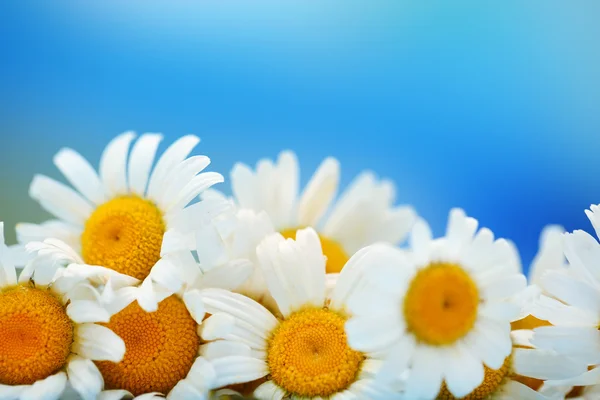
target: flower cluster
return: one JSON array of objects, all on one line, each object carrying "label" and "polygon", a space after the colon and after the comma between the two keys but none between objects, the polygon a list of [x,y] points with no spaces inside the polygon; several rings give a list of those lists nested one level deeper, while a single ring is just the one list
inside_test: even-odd
[{"label": "flower cluster", "polygon": [[[445,236],[435,238],[426,222],[409,206],[395,206],[395,185],[368,172],[362,173],[338,196],[340,165],[334,158],[325,159],[301,191],[298,162],[292,152],[282,152],[276,160],[260,160],[254,169],[239,163],[230,173],[232,198],[212,188],[225,180],[219,173],[204,171],[211,161],[205,156],[189,156],[200,139],[189,134],[170,144],[156,160],[162,135],[125,133],[112,140],[102,153],[98,171],[76,151],[66,148],[58,152],[53,161],[70,185],[39,175],[31,183],[29,195],[56,218],[41,224],[21,223],[16,228],[19,245],[7,246],[0,234],[0,400],[119,399],[332,399],[478,400],[489,399],[600,399],[600,243],[582,230],[567,234],[558,226],[547,227],[542,234],[539,252],[530,268],[529,280],[524,276],[516,247],[509,241],[498,238],[459,208],[450,211]],[[600,207],[585,211],[600,236]]]}]

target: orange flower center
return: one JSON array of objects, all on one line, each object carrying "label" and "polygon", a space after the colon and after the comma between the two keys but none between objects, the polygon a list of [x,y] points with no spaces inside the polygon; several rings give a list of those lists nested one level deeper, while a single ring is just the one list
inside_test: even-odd
[{"label": "orange flower center", "polygon": [[18,286],[0,293],[0,384],[9,385],[30,385],[55,373],[64,366],[70,353],[73,340],[73,326],[62,304],[49,291],[22,286]]},{"label": "orange flower center", "polygon": [[184,303],[174,295],[160,302],[157,312],[149,313],[142,310],[137,303],[133,303],[117,314],[113,316],[107,326],[124,340],[126,347],[126,352],[123,360],[119,363],[105,361],[96,363],[103,376],[107,389],[125,389],[137,396],[145,393],[156,392],[167,394],[180,380],[185,378],[198,354],[199,338],[196,331],[197,325],[190,315]]}]

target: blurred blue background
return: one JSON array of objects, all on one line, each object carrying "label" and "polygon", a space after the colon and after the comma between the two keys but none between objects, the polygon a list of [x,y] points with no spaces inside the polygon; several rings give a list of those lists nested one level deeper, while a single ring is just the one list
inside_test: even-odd
[{"label": "blurred blue background", "polygon": [[18,221],[42,221],[47,216],[26,194],[32,175],[40,172],[59,178],[51,157],[61,146],[73,147],[97,164],[103,146],[115,135],[126,130],[164,132],[168,143],[181,134],[197,133],[203,140],[197,151],[213,158],[212,169],[227,174],[236,160],[253,164],[262,156],[274,157],[282,149],[291,148],[300,155],[304,183],[324,156],[333,155],[341,160],[344,185],[365,167],[397,182],[399,203],[412,203],[441,235],[450,207],[461,206],[496,233],[517,242],[526,265],[536,252],[539,232],[546,223],[559,223],[570,229],[592,229],[582,210],[592,203],[600,203],[600,32],[600,2],[482,2],[327,2],[305,1],[204,2],[194,1],[103,1],[99,2],[5,0],[0,3],[0,219],[7,221],[9,241],[14,241],[13,224]]}]

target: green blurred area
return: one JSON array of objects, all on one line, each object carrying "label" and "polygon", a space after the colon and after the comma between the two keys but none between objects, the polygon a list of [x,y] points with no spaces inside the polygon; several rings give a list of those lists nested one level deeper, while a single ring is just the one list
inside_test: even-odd
[{"label": "green blurred area", "polygon": [[[29,197],[28,192],[29,185],[32,177],[27,177],[17,174],[11,180],[4,179],[0,180],[0,221],[4,221],[5,239],[7,244],[16,244],[15,227],[17,223],[24,222],[40,223],[50,218],[50,215],[44,210],[34,200]],[[7,171],[1,171],[3,175]]]}]

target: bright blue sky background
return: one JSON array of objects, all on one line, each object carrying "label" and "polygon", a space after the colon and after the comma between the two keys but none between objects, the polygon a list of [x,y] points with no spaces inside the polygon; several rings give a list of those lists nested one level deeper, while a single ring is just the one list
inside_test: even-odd
[{"label": "bright blue sky background", "polygon": [[294,1],[212,2],[190,1],[53,1],[5,0],[0,3],[0,217],[10,227],[17,221],[42,221],[46,216],[27,195],[27,186],[36,171],[59,177],[50,159],[61,146],[74,147],[96,163],[107,140],[125,130],[164,132],[169,141],[187,132],[200,135],[203,141],[198,151],[213,158],[213,169],[226,174],[237,160],[253,164],[262,156],[273,156],[286,147],[298,152],[306,180],[323,157],[333,154],[342,161],[344,184],[366,167],[397,182],[399,203],[412,203],[441,235],[449,208],[460,205],[493,231],[516,242],[526,263],[535,255],[539,232],[546,223],[560,223],[570,230],[591,227],[582,211],[592,203],[600,203],[600,28],[600,2],[533,1],[529,2],[340,2]]}]

